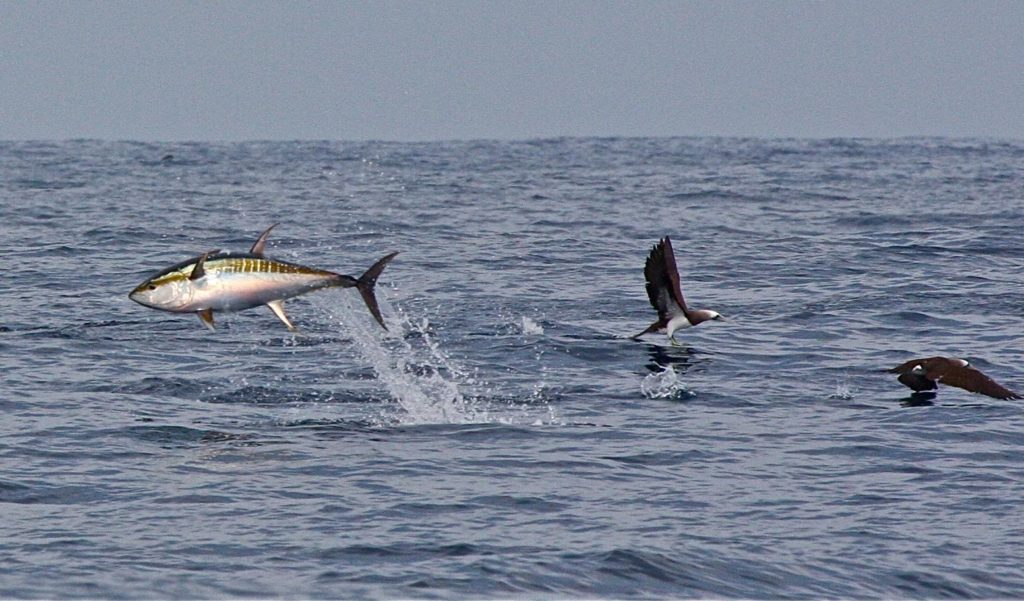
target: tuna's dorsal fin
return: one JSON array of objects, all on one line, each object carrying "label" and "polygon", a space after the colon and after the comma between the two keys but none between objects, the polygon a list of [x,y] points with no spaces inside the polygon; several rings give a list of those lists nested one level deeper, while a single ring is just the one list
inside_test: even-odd
[{"label": "tuna's dorsal fin", "polygon": [[260,257],[264,256],[264,250],[267,239],[272,229],[278,225],[278,222],[268,227],[258,238],[253,245],[250,251],[250,254]]},{"label": "tuna's dorsal fin", "polygon": [[295,331],[295,327],[289,320],[284,311],[283,300],[275,300],[266,304],[287,327],[291,331]]},{"label": "tuna's dorsal fin", "polygon": [[215,329],[214,325],[213,310],[208,308],[197,312],[197,314],[203,323],[212,331]]},{"label": "tuna's dorsal fin", "polygon": [[219,248],[215,250],[209,251],[201,255],[189,276],[189,280],[196,280],[204,276],[206,272],[205,273],[204,265],[205,261],[209,255],[219,252]]}]

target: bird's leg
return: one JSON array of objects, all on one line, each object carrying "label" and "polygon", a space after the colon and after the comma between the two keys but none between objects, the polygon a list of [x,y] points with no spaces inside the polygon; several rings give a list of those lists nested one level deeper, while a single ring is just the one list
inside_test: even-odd
[{"label": "bird's leg", "polygon": [[673,335],[669,335],[669,339],[672,346],[677,347],[681,346],[681,344],[675,339]]}]

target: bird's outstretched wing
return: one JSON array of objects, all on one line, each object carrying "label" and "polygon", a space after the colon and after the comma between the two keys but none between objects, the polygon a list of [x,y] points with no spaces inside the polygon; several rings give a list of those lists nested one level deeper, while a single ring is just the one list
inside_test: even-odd
[{"label": "bird's outstretched wing", "polygon": [[678,272],[670,239],[667,235],[653,247],[645,265],[644,271],[646,282],[646,288],[652,307],[657,310],[660,318],[666,322],[676,316],[684,313],[686,309],[685,301],[681,292]]},{"label": "bird's outstretched wing", "polygon": [[1019,399],[1024,397],[1002,386],[980,371],[972,367],[955,364],[947,361],[942,363],[937,363],[933,366],[925,365],[927,377],[943,384],[960,388],[972,392],[999,399]]}]

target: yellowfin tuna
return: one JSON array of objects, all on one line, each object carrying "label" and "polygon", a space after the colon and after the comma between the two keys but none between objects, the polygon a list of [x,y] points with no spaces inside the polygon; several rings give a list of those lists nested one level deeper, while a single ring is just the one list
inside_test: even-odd
[{"label": "yellowfin tuna", "polygon": [[196,313],[207,327],[214,329],[213,312],[218,311],[239,311],[266,304],[291,331],[295,328],[284,312],[283,301],[318,289],[334,287],[356,287],[374,318],[386,329],[374,292],[376,280],[385,267],[399,253],[393,252],[380,259],[359,278],[264,257],[265,243],[275,223],[261,234],[248,253],[236,253],[212,251],[162,270],[138,286],[129,294],[129,298],[147,307],[177,313]]}]

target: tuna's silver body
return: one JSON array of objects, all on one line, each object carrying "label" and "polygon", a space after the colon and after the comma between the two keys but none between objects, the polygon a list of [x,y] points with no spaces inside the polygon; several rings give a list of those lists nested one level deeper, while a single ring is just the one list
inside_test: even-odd
[{"label": "tuna's silver body", "polygon": [[239,311],[266,304],[289,329],[295,329],[284,312],[283,301],[318,289],[333,287],[356,287],[374,318],[386,329],[374,293],[374,288],[377,278],[386,266],[398,253],[393,252],[380,259],[359,278],[264,257],[263,250],[272,226],[260,235],[249,253],[223,253],[215,251],[181,262],[159,272],[135,288],[129,295],[129,299],[151,308],[176,313],[196,313],[206,326],[213,329],[213,312],[218,311]]},{"label": "tuna's silver body", "polygon": [[205,257],[203,277],[189,279],[200,257],[184,262],[157,274],[136,288],[129,296],[132,300],[154,309],[182,313],[205,311],[239,311],[294,297],[318,289],[339,286],[351,287],[356,284],[355,279],[335,273],[272,260],[247,254],[227,254]]}]

